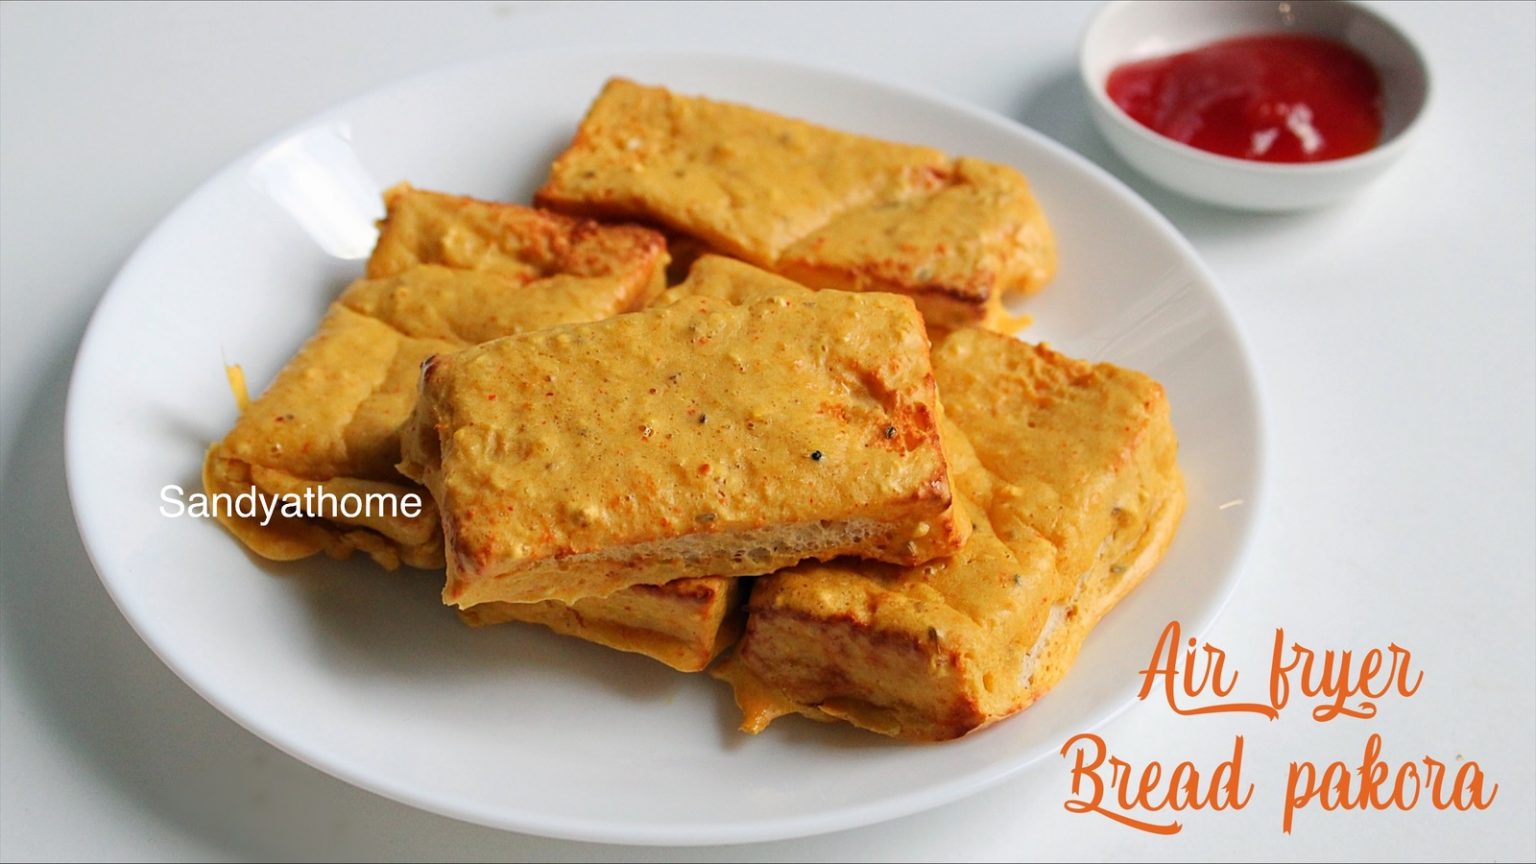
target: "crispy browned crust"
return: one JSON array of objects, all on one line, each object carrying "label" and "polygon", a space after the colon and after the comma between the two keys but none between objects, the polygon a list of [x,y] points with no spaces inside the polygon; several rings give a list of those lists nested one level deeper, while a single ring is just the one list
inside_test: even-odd
[{"label": "crispy browned crust", "polygon": [[641,308],[665,285],[667,242],[659,232],[631,224],[603,224],[550,211],[422,190],[401,182],[384,193],[388,215],[380,224],[380,238],[367,264],[367,276],[374,279],[396,275],[424,263],[492,273],[525,283],[556,276],[601,281],[585,287],[614,314]]},{"label": "crispy browned crust", "polygon": [[[975,693],[964,684],[968,659],[962,650],[939,639],[902,630],[884,629],[851,613],[824,615],[791,608],[777,608],[769,601],[749,607],[748,632],[737,659],[751,670],[767,670],[778,687],[791,682],[792,687],[782,691],[794,705],[810,706],[820,714],[889,735],[927,740],[945,740],[960,736],[986,722],[987,716]],[[793,677],[776,674],[781,658],[762,646],[796,644],[826,646],[840,661],[818,664]],[[924,681],[919,699],[872,698],[874,675]],[[868,675],[853,665],[867,663]]]},{"label": "crispy browned crust", "polygon": [[744,620],[745,579],[705,578],[679,580],[662,585],[638,585],[604,597],[585,598],[570,604],[548,601],[522,604],[489,602],[460,611],[465,622],[477,627],[513,621],[539,624],[561,634],[574,636],[622,651],[643,654],[683,672],[699,672],[739,638]]}]

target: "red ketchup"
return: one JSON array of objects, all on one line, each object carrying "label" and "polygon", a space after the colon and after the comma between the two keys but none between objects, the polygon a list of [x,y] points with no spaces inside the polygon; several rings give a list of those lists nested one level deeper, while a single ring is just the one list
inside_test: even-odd
[{"label": "red ketchup", "polygon": [[1382,131],[1381,88],[1377,72],[1365,58],[1339,42],[1316,36],[1282,34],[1233,38],[1175,55],[1121,65],[1109,77],[1106,89],[1111,100],[1138,122],[1161,135],[1205,151],[1248,160],[1295,163],[1337,159],[1365,152],[1377,145]]}]

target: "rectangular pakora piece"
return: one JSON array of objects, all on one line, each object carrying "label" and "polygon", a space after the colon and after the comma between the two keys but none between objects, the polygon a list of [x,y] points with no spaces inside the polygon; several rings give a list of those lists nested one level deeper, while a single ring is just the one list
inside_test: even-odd
[{"label": "rectangular pakora piece", "polygon": [[1144,375],[1105,364],[1086,363],[998,335],[971,330],[955,332],[934,350],[934,365],[948,417],[959,430],[948,435],[956,493],[972,507],[973,534],[959,554],[918,567],[895,567],[852,561],[804,565],[756,580],[739,651],[716,673],[734,685],[748,731],[758,731],[779,714],[798,712],[912,740],[950,740],[1031,705],[1066,673],[1091,627],[1154,568],[1174,535],[1185,501],[1164,389]]},{"label": "rectangular pakora piece", "polygon": [[814,558],[857,555],[900,563],[919,563],[959,548],[969,526],[952,505],[948,470],[938,432],[939,413],[924,326],[910,300],[890,295],[822,292],[768,298],[738,307],[703,295],[637,314],[503,339],[430,361],[424,369],[421,401],[402,439],[402,472],[428,486],[441,510],[449,565],[444,601],[464,608],[489,601],[573,600],[685,577],[755,575]]},{"label": "rectangular pakora piece", "polygon": [[459,612],[468,624],[479,626],[515,621],[541,624],[558,633],[588,640],[614,649],[647,655],[683,672],[699,672],[739,637],[742,623],[741,607],[747,579],[709,577],[678,580],[661,585],[637,585],[603,597],[587,597],[568,604],[552,601],[529,603],[484,603]]},{"label": "rectangular pakora piece", "polygon": [[786,275],[813,288],[900,293],[912,297],[932,327],[974,326],[1007,329],[1010,321],[1001,303],[1005,294],[1036,292],[1054,276],[1057,253],[1052,232],[1024,177],[1011,167],[837,131],[753,108],[684,95],[613,78],[594,101],[568,149],[557,159],[536,198],[541,205],[576,214],[643,220],[683,234],[711,249]]},{"label": "rectangular pakora piece", "polygon": [[[397,504],[355,520],[334,509],[318,518],[279,516],[268,523],[221,514],[224,525],[255,553],[274,560],[292,560],[323,552],[342,558],[359,549],[384,566],[441,567],[442,545],[436,509],[424,490],[397,472],[400,427],[414,407],[421,361],[493,338],[564,323],[595,320],[642,307],[664,285],[665,242],[657,232],[631,226],[603,226],[564,215],[416,190],[402,184],[385,193],[388,212],[367,278],[354,282],[330,308],[316,333],[260,397],[246,407],[230,434],[209,449],[203,470],[207,491],[238,494],[253,489],[266,496],[312,493],[380,495]],[[412,494],[423,498],[423,509],[412,517],[378,518],[379,511],[407,512],[399,504]]]}]

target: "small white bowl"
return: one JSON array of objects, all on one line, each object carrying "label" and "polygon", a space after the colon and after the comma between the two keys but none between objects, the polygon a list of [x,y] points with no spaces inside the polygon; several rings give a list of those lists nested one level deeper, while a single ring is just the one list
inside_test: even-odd
[{"label": "small white bowl", "polygon": [[[1079,67],[1095,123],[1116,152],[1151,179],[1191,198],[1231,208],[1266,211],[1292,211],[1330,203],[1354,194],[1388,168],[1412,143],[1430,98],[1429,68],[1421,52],[1400,29],[1367,7],[1345,0],[1326,0],[1178,2],[1174,0],[1117,0],[1101,8],[1088,25],[1079,53]],[[1257,162],[1214,154],[1169,139],[1138,123],[1110,100],[1105,89],[1110,72],[1123,63],[1176,53],[1229,37],[1280,32],[1315,34],[1335,39],[1358,51],[1373,64],[1381,78],[1384,100],[1382,141],[1370,151],[1342,159],[1298,164]]]}]

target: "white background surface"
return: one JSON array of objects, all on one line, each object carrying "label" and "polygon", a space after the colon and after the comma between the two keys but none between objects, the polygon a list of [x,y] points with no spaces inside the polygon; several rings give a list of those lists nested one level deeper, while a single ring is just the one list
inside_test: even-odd
[{"label": "white background surface", "polygon": [[[877,858],[1532,858],[1536,853],[1532,720],[1536,684],[1536,64],[1536,5],[1388,5],[1383,8],[1424,46],[1436,76],[1434,115],[1413,153],[1358,200],[1303,216],[1244,216],[1187,203],[1141,182],[1094,137],[1074,75],[1075,42],[1092,6],[558,6],[545,4],[84,6],[0,4],[0,596],[0,857],[13,858],[243,859],[264,858],[680,859]],[[206,705],[164,668],[133,634],[97,582],[75,533],[63,486],[62,407],[71,360],[90,311],[120,263],[162,215],[223,163],[318,109],[403,76],[495,52],[564,45],[725,50],[799,59],[944,92],[1002,113],[1065,142],[1132,184],[1191,238],[1223,283],[1259,359],[1271,429],[1269,504],[1239,593],[1210,635],[1242,672],[1237,693],[1260,699],[1274,627],[1318,649],[1407,645],[1426,677],[1414,699],[1383,699],[1377,720],[1316,723],[1295,707],[1273,723],[1254,717],[1178,718],[1155,701],[1139,705],[1100,731],[1118,756],[1215,765],[1243,733],[1255,799],[1241,812],[1179,814],[1184,832],[1164,839],[1065,810],[1067,766],[1050,758],[991,791],[921,816],[827,837],[721,850],[655,850],[589,846],[510,835],[431,816],[348,787],[273,750]],[[1297,759],[1358,761],[1366,736],[1381,732],[1387,760],[1476,758],[1502,788],[1488,812],[1303,812],[1291,837],[1279,831],[1286,764]],[[510,81],[508,99],[538,81]]]}]

